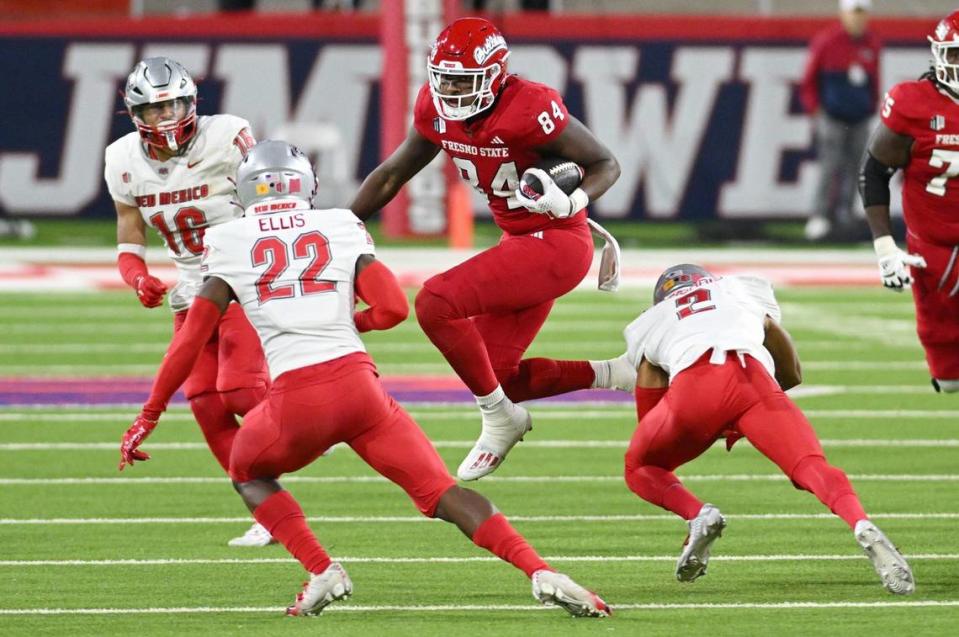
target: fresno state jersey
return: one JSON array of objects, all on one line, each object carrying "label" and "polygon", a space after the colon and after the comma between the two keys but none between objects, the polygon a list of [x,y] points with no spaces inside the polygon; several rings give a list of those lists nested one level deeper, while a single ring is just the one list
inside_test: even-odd
[{"label": "fresno state jersey", "polygon": [[146,224],[155,228],[162,237],[178,270],[178,283],[169,293],[170,308],[175,312],[188,308],[202,282],[200,270],[204,233],[208,227],[226,222],[242,215],[242,211],[232,204],[236,168],[250,147],[255,143],[249,132],[249,123],[244,119],[226,114],[199,117],[196,134],[185,154],[162,161],[152,159],[144,149],[139,134],[133,131],[108,146],[105,153],[105,177],[111,197],[121,203],[138,208]]},{"label": "fresno state jersey", "polygon": [[374,245],[362,222],[350,210],[340,209],[317,211],[301,207],[287,212],[241,218],[210,228],[205,234],[206,243],[202,266],[204,276],[221,278],[230,286],[259,335],[273,380],[285,372],[366,350],[353,323],[355,266],[360,254],[375,255]]},{"label": "fresno state jersey", "polygon": [[924,241],[951,246],[959,244],[959,184],[955,180],[959,175],[959,103],[939,90],[933,81],[923,79],[896,84],[884,97],[881,112],[882,122],[894,132],[913,139],[909,164],[905,167],[902,199],[906,224],[910,231]]},{"label": "fresno state jersey", "polygon": [[528,211],[514,196],[521,174],[541,158],[535,149],[560,135],[569,122],[569,114],[558,92],[547,86],[512,75],[507,77],[494,105],[470,121],[446,121],[437,113],[428,84],[421,88],[414,107],[414,127],[419,134],[447,152],[462,178],[487,198],[496,224],[509,234],[526,234],[549,228],[564,227],[584,223],[585,210],[567,219],[556,219]]},{"label": "fresno state jersey", "polygon": [[681,287],[644,312],[624,330],[629,360],[637,368],[644,358],[668,373],[671,381],[679,373],[694,363],[706,352],[712,349],[711,364],[724,364],[728,350],[740,355],[748,354],[761,363],[772,376],[776,375],[771,355],[763,345],[765,338],[764,318],[768,315],[778,323],[782,317],[769,281],[755,277],[733,276],[720,278],[705,277],[692,286]]}]

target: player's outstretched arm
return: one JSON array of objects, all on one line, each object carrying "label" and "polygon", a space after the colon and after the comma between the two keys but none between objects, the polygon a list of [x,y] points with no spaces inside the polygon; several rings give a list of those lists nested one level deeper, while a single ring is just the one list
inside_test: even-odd
[{"label": "player's outstretched arm", "polygon": [[189,375],[204,345],[210,338],[221,316],[232,298],[232,289],[221,279],[212,276],[206,280],[190,307],[184,325],[174,336],[156,376],[150,396],[133,424],[122,437],[120,470],[138,460],[143,461],[151,458],[146,452],[140,451],[139,447],[152,432],[173,394],[183,383]]},{"label": "player's outstretched arm", "polygon": [[373,330],[387,330],[404,321],[409,315],[409,304],[406,296],[391,270],[371,255],[361,255],[357,261],[356,268],[355,288],[357,296],[370,307],[354,314],[354,321],[358,331],[362,333]]},{"label": "player's outstretched arm", "polygon": [[899,292],[911,285],[912,279],[908,266],[925,267],[925,261],[921,256],[907,254],[898,248],[892,236],[889,207],[890,199],[889,181],[896,170],[909,163],[913,139],[895,132],[881,122],[872,135],[860,169],[859,188],[873,238],[883,286]]},{"label": "player's outstretched arm", "polygon": [[415,129],[411,128],[406,139],[390,156],[367,176],[348,207],[356,216],[365,221],[389,202],[407,182],[435,158],[441,149],[419,134]]},{"label": "player's outstretched arm", "polygon": [[167,288],[158,278],[149,274],[145,261],[146,249],[146,226],[138,208],[115,200],[117,219],[118,268],[124,281],[136,291],[139,300],[145,307],[152,308],[160,306]]},{"label": "player's outstretched arm", "polygon": [[559,157],[574,162],[583,168],[584,176],[580,188],[588,197],[592,202],[606,192],[617,180],[621,172],[618,162],[609,149],[593,135],[591,131],[580,121],[572,115],[568,115],[569,123],[558,136],[535,149],[542,157]]},{"label": "player's outstretched arm", "polygon": [[797,351],[788,332],[775,321],[767,316],[764,321],[765,335],[764,345],[773,357],[775,368],[775,378],[784,391],[801,384],[802,380],[801,366]]}]

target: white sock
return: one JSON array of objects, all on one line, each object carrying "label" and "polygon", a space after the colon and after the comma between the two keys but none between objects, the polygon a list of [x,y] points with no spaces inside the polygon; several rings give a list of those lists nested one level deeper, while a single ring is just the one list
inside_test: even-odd
[{"label": "white sock", "polygon": [[593,369],[595,377],[593,382],[590,388],[607,388],[610,386],[611,378],[610,366],[609,361],[588,361]]},{"label": "white sock", "polygon": [[498,385],[492,392],[483,396],[474,396],[475,399],[481,411],[487,414],[496,414],[505,411],[507,405],[511,403],[500,385]]}]

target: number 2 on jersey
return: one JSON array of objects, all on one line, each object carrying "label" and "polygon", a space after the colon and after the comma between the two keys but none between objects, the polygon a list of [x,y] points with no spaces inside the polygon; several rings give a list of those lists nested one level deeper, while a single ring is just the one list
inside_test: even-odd
[{"label": "number 2 on jersey", "polygon": [[711,301],[711,293],[709,289],[703,288],[699,288],[676,299],[675,304],[677,310],[677,316],[681,320],[695,314],[716,309],[715,304],[693,306]]},{"label": "number 2 on jersey", "polygon": [[[276,281],[289,268],[291,259],[290,246],[277,236],[269,236],[258,239],[251,251],[251,259],[253,267],[268,266],[255,283],[259,304],[262,305],[274,299],[283,299],[296,297],[296,289],[294,283],[275,285]],[[328,239],[319,231],[311,231],[297,237],[292,244],[292,260],[311,259],[298,278],[300,292],[302,296],[335,290],[335,282],[319,279],[322,273],[331,260]]]}]

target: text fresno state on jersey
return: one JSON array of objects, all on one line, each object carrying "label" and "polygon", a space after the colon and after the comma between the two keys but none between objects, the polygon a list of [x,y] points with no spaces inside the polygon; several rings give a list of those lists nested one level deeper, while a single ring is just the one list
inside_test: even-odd
[{"label": "text fresno state on jersey", "polygon": [[199,117],[197,133],[186,153],[163,161],[154,159],[145,152],[138,132],[131,132],[108,146],[105,155],[105,177],[111,197],[121,203],[138,208],[144,221],[163,237],[168,253],[178,269],[178,283],[169,296],[171,309],[175,312],[187,309],[202,281],[199,267],[205,229],[241,216],[242,211],[232,204],[234,186],[231,180],[238,164],[255,142],[249,131],[250,124],[244,119],[226,114]]},{"label": "text fresno state on jersey", "polygon": [[932,81],[924,79],[897,84],[884,97],[880,113],[883,122],[893,132],[913,139],[910,161],[905,168],[902,200],[906,222],[911,232],[924,241],[952,246],[959,243],[959,185],[953,181],[959,176],[959,105],[950,97],[941,92]]},{"label": "text fresno state on jersey", "polygon": [[486,196],[498,227],[512,234],[524,234],[552,227],[560,227],[584,223],[585,211],[561,221],[530,212],[513,196],[521,174],[541,158],[535,149],[561,134],[568,124],[569,114],[558,92],[547,86],[512,75],[507,78],[494,106],[472,120],[458,121],[443,119],[437,112],[428,85],[424,85],[419,92],[414,109],[414,125],[418,133],[444,150],[449,155],[461,177]]}]

